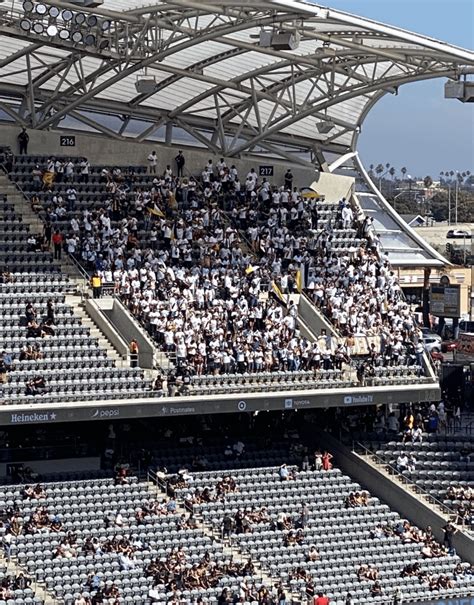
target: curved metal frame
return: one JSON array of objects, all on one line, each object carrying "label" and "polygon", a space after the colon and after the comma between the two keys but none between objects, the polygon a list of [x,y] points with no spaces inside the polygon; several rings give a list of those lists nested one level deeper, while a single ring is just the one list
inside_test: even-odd
[{"label": "curved metal frame", "polygon": [[[27,45],[0,62],[1,67],[26,59],[27,84],[23,88],[0,83],[0,99],[22,98],[18,119],[41,129],[53,126],[66,116],[80,117],[79,112],[98,105],[120,110],[124,122],[116,136],[121,138],[129,120],[147,114],[156,116],[137,137],[141,141],[163,124],[181,126],[202,142],[208,141],[201,131],[214,131],[208,147],[225,155],[236,156],[258,146],[266,147],[275,154],[282,142],[310,150],[355,151],[361,125],[373,105],[387,92],[394,92],[405,83],[438,77],[458,77],[465,69],[474,67],[474,53],[403,30],[297,0],[257,0],[251,3],[237,0],[213,0],[208,4],[191,0],[174,0],[119,13],[101,8],[80,10],[112,19],[116,47],[101,52],[46,38],[41,40],[21,31],[14,20],[0,27],[0,34],[24,41]],[[265,48],[243,39],[239,32],[253,33],[264,28],[298,30],[303,42],[314,41],[318,50],[305,54]],[[128,100],[107,101],[99,96],[109,88],[147,68],[171,74],[157,84],[156,92],[136,95]],[[354,118],[330,117],[336,127],[326,135],[300,136],[294,127],[311,116],[324,121],[328,109],[356,98],[365,99],[360,108],[352,111]],[[204,82],[208,87],[171,110],[150,107],[150,98],[185,79]],[[213,65],[247,53],[258,53],[272,61],[242,71],[225,80],[212,74]],[[223,51],[179,69],[172,60],[179,52],[207,42],[222,44]],[[49,45],[65,51],[64,57],[54,55],[54,61],[44,69],[31,67],[31,57]],[[152,52],[146,41],[157,31],[166,33],[160,48]],[[102,62],[88,74],[81,64],[89,55]],[[298,95],[298,86],[310,80],[312,88],[308,96]],[[111,129],[88,117],[89,124],[109,135]],[[78,9],[61,0],[46,0],[46,4]],[[51,91],[51,79],[59,78],[56,88]],[[262,102],[268,105],[265,117],[260,110]],[[13,6],[18,9],[20,0],[13,0]],[[205,109],[212,117],[200,116]],[[9,115],[16,115],[10,104]],[[126,46],[125,56],[118,51]],[[288,152],[281,151],[282,157],[288,157]],[[74,70],[77,77],[67,77]]]}]

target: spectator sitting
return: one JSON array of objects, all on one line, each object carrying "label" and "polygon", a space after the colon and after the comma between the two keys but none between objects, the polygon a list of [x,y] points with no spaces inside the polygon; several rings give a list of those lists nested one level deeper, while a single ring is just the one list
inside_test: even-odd
[{"label": "spectator sitting", "polygon": [[396,463],[397,468],[401,473],[405,472],[408,468],[408,456],[403,451],[398,457]]},{"label": "spectator sitting", "polygon": [[280,467],[279,472],[279,476],[281,481],[286,481],[295,479],[294,472],[290,470],[286,464],[282,464]]},{"label": "spectator sitting", "polygon": [[315,545],[311,545],[306,557],[306,561],[311,562],[312,562],[316,561],[320,559],[320,555]]},{"label": "spectator sitting", "polygon": [[412,442],[413,443],[419,442],[421,444],[423,440],[423,431],[421,426],[417,426],[413,431],[411,436]]},{"label": "spectator sitting", "polygon": [[416,459],[413,453],[410,453],[407,460],[406,469],[411,472],[412,472],[415,470],[416,466]]},{"label": "spectator sitting", "polygon": [[367,564],[363,564],[358,568],[357,574],[359,581],[366,580],[377,580],[379,576],[379,572],[377,568],[371,565]]},{"label": "spectator sitting", "polygon": [[121,466],[118,470],[118,471],[115,477],[115,485],[124,485],[129,483],[129,480],[127,476],[128,472],[128,471],[127,467]]},{"label": "spectator sitting", "polygon": [[377,581],[376,581],[371,588],[371,596],[375,597],[380,596],[383,594],[383,591],[381,586],[379,582]]},{"label": "spectator sitting", "polygon": [[26,487],[23,493],[24,498],[29,499],[37,500],[46,498],[46,493],[44,489],[41,485],[42,484],[38,484],[34,486],[30,486]]},{"label": "spectator sitting", "polygon": [[36,375],[26,383],[25,395],[37,395],[45,393],[46,385],[45,379],[41,376]]}]

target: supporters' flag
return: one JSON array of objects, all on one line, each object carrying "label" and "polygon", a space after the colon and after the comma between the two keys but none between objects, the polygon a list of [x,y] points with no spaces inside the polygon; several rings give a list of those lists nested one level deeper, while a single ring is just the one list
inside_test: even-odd
[{"label": "supporters' flag", "polygon": [[296,274],[296,285],[298,292],[300,292],[301,293],[303,289],[303,275],[301,270],[298,270]]},{"label": "supporters' flag", "polygon": [[283,294],[281,290],[274,280],[273,282],[272,280],[271,286],[274,293],[281,302],[286,305],[287,304]]},{"label": "supporters' flag", "polygon": [[155,208],[150,208],[149,211],[151,215],[157,216],[161,218],[165,218],[165,217],[164,213],[160,210]]},{"label": "supporters' flag", "polygon": [[259,267],[255,267],[251,265],[250,265],[246,268],[245,272],[248,276],[249,275],[258,270]]},{"label": "supporters' flag", "polygon": [[318,199],[323,196],[320,195],[320,194],[313,190],[309,188],[303,188],[300,193],[301,197],[305,199]]}]

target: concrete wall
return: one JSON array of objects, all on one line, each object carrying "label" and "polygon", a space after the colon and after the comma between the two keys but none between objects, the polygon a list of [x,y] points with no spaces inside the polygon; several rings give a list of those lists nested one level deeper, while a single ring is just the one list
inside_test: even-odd
[{"label": "concrete wall", "polygon": [[85,299],[85,308],[90,317],[112,344],[116,350],[124,360],[129,359],[129,348],[128,344],[113,327],[109,319],[106,314],[107,311],[111,312],[114,304],[114,299],[111,297],[106,297],[99,299]]},{"label": "concrete wall", "polygon": [[[32,129],[27,131],[30,137],[28,152],[32,154],[43,155],[59,155],[86,156],[92,164],[123,165],[147,165],[147,158],[152,150],[156,150],[159,158],[158,172],[163,171],[168,163],[175,169],[174,159],[177,155],[178,149],[182,149],[186,159],[186,170],[193,174],[199,174],[210,158],[217,162],[220,158],[209,151],[186,146],[181,143],[172,147],[159,143],[148,142],[140,143],[124,140],[118,140],[102,135],[63,130],[38,131]],[[231,158],[226,160],[229,165],[235,164],[241,176],[245,176],[252,166],[258,171],[258,165],[270,165],[274,167],[274,177],[269,177],[270,181],[276,184],[283,184],[283,175],[290,166],[294,176],[294,186],[308,186],[315,178],[315,169],[310,167],[306,168],[283,161],[278,161],[271,158],[249,156],[244,159]],[[0,124],[0,140],[1,144],[10,146],[14,152],[18,152],[17,136],[20,130],[17,126]],[[76,147],[60,147],[60,134],[70,134],[76,137]]]},{"label": "concrete wall", "polygon": [[322,329],[326,329],[327,334],[331,334],[336,337],[339,336],[337,332],[332,325],[316,308],[304,294],[300,298],[298,308],[298,315],[317,337],[320,335]]},{"label": "concrete wall", "polygon": [[155,348],[151,340],[141,327],[131,315],[121,302],[117,299],[113,299],[113,305],[109,308],[104,310],[104,314],[121,336],[127,342],[127,346],[133,338],[137,341],[139,348],[139,367],[153,370],[154,364],[154,360]]},{"label": "concrete wall", "polygon": [[7,475],[7,466],[11,464],[22,464],[26,467],[30,467],[34,472],[39,474],[48,473],[54,473],[78,471],[100,470],[100,457],[88,457],[86,458],[78,458],[49,460],[17,461],[10,463],[0,463],[0,478],[5,478]]},{"label": "concrete wall", "polygon": [[[443,538],[443,533],[441,529],[446,523],[446,518],[432,509],[422,501],[410,493],[401,485],[391,480],[328,434],[320,434],[320,444],[327,448],[333,454],[336,465],[373,494],[418,527],[424,528],[431,524],[436,538],[442,542]],[[474,564],[474,541],[468,534],[458,531],[454,538],[455,548],[461,558]]]}]

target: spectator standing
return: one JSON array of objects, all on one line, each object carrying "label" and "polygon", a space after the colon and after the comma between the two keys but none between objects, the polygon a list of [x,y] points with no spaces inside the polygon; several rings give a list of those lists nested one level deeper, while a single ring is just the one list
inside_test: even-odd
[{"label": "spectator standing", "polygon": [[37,192],[41,190],[42,186],[42,177],[43,173],[39,166],[40,165],[35,165],[31,173],[32,175],[33,185],[33,189]]},{"label": "spectator standing", "polygon": [[43,241],[46,249],[48,250],[50,249],[52,234],[52,227],[51,223],[48,221],[44,224],[43,229]]},{"label": "spectator standing", "polygon": [[175,160],[177,167],[177,174],[178,178],[183,176],[183,171],[185,163],[185,158],[182,151],[180,150],[177,155],[175,159]]},{"label": "spectator standing", "polygon": [[83,159],[80,164],[80,168],[81,182],[85,183],[89,183],[90,164],[87,158],[83,158]]},{"label": "spectator standing", "polygon": [[315,597],[314,598],[314,605],[329,605],[330,601],[328,597],[321,591],[319,591],[317,596]]},{"label": "spectator standing", "polygon": [[156,151],[152,151],[149,155],[148,157],[149,169],[150,174],[156,174],[157,160],[157,156]]},{"label": "spectator standing", "polygon": [[403,602],[403,594],[400,588],[396,588],[393,598],[393,605],[401,605]]},{"label": "spectator standing", "polygon": [[100,276],[96,270],[91,278],[91,284],[93,291],[93,299],[97,299],[101,298],[102,290],[102,280]]},{"label": "spectator standing", "polygon": [[449,522],[443,527],[444,537],[443,544],[448,548],[449,554],[454,555],[455,553],[453,538],[457,530],[451,522]]},{"label": "spectator standing", "polygon": [[138,365],[139,345],[135,339],[132,339],[129,346],[130,356],[130,366],[134,368],[139,366]]},{"label": "spectator standing", "polygon": [[63,237],[59,230],[56,230],[53,235],[52,237],[52,241],[54,249],[54,259],[57,260],[61,260],[62,245],[63,241]]},{"label": "spectator standing", "polygon": [[28,150],[29,136],[26,130],[26,128],[22,128],[22,130],[19,134],[17,138],[19,143],[19,153],[22,154],[27,154]]},{"label": "spectator standing", "polygon": [[329,452],[325,451],[322,456],[322,467],[324,471],[328,471],[332,469],[332,465],[331,461],[333,457]]},{"label": "spectator standing", "polygon": [[293,175],[291,171],[291,169],[288,169],[284,176],[284,185],[285,189],[291,191],[293,187]]},{"label": "spectator standing", "polygon": [[12,534],[10,533],[6,533],[3,537],[3,543],[4,555],[7,562],[8,563],[10,562],[11,556]]},{"label": "spectator standing", "polygon": [[73,181],[74,177],[74,168],[75,170],[74,164],[70,159],[65,165],[64,167],[65,175],[66,180],[69,182]]}]

